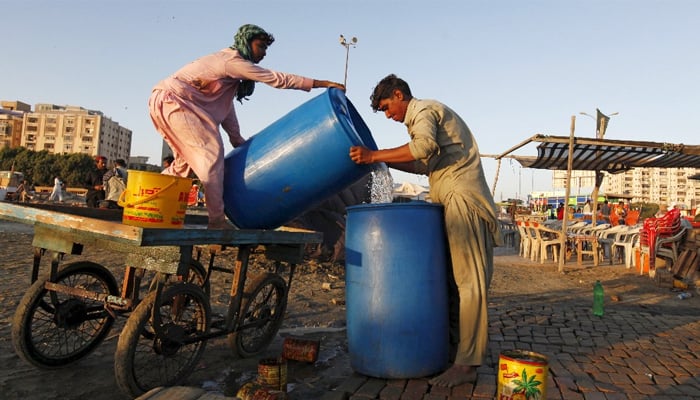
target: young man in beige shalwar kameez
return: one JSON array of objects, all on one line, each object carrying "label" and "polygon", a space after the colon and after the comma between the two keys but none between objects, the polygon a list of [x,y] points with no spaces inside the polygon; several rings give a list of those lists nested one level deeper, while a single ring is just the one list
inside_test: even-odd
[{"label": "young man in beige shalwar kameez", "polygon": [[371,98],[373,111],[383,111],[386,117],[407,125],[410,142],[397,148],[373,151],[365,147],[355,146],[350,149],[350,159],[359,164],[386,162],[389,167],[408,172],[428,174],[431,200],[444,206],[446,230],[450,251],[454,281],[450,282],[450,333],[451,365],[446,371],[430,380],[431,385],[451,387],[476,380],[476,368],[485,361],[488,341],[487,293],[493,273],[493,246],[501,244],[500,230],[494,202],[486,183],[477,145],[467,125],[453,110],[434,100],[422,100],[414,98],[406,82],[392,74],[386,77],[375,87]]}]

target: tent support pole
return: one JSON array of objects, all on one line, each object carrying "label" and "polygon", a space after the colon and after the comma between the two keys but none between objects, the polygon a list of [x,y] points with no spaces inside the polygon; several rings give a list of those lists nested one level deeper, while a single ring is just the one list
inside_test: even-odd
[{"label": "tent support pole", "polygon": [[567,235],[569,198],[571,189],[571,177],[573,161],[574,138],[576,117],[572,115],[571,120],[570,133],[568,154],[567,173],[567,177],[565,199],[565,205],[562,222],[562,233],[560,239],[560,253],[558,267],[558,272],[563,272],[564,268],[564,263],[566,255],[566,247]]}]

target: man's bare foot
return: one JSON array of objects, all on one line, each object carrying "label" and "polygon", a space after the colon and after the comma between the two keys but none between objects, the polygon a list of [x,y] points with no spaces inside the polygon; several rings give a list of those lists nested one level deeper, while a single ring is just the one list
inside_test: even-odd
[{"label": "man's bare foot", "polygon": [[463,384],[476,382],[477,376],[476,367],[465,365],[454,364],[441,374],[429,380],[431,385],[451,388]]}]

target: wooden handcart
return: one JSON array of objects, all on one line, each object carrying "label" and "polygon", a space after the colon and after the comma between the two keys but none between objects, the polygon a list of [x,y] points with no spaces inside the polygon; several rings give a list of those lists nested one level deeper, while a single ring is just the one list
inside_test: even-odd
[{"label": "wooden handcart", "polygon": [[[0,202],[0,218],[33,225],[34,258],[30,286],[18,306],[13,320],[12,337],[16,352],[26,361],[40,368],[60,368],[81,359],[93,351],[107,336],[117,316],[129,316],[120,335],[114,359],[115,376],[120,389],[130,396],[135,397],[155,387],[177,385],[191,373],[203,353],[208,339],[226,335],[237,354],[246,357],[260,353],[270,344],[280,327],[287,304],[287,297],[296,264],[303,262],[305,245],[322,243],[322,233],[285,227],[274,230],[228,230],[143,228],[77,215]],[[109,269],[95,262],[81,261],[63,264],[66,255],[79,255],[87,246],[126,254],[126,266],[121,287]],[[229,303],[225,315],[213,319],[210,302],[210,278],[213,271],[233,274]],[[248,263],[252,249],[261,249],[267,259],[274,261],[274,269],[247,282]],[[218,248],[237,247],[233,269],[214,266]],[[155,275],[145,291],[140,286],[147,270]],[[206,268],[199,258],[204,248],[211,250]],[[49,272],[41,274],[42,259],[50,255]],[[281,275],[286,266],[287,280]]]}]

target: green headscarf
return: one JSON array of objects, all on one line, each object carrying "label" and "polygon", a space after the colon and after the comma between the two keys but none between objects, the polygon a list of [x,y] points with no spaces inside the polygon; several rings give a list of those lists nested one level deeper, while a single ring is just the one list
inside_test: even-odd
[{"label": "green headscarf", "polygon": [[[234,44],[230,48],[238,51],[241,56],[245,59],[251,61],[252,53],[250,44],[254,38],[262,38],[267,41],[268,46],[274,42],[274,37],[258,26],[251,24],[245,24],[240,27],[234,37]],[[237,100],[242,103],[242,100],[253,94],[255,82],[251,80],[242,80],[238,88],[236,96]]]}]

